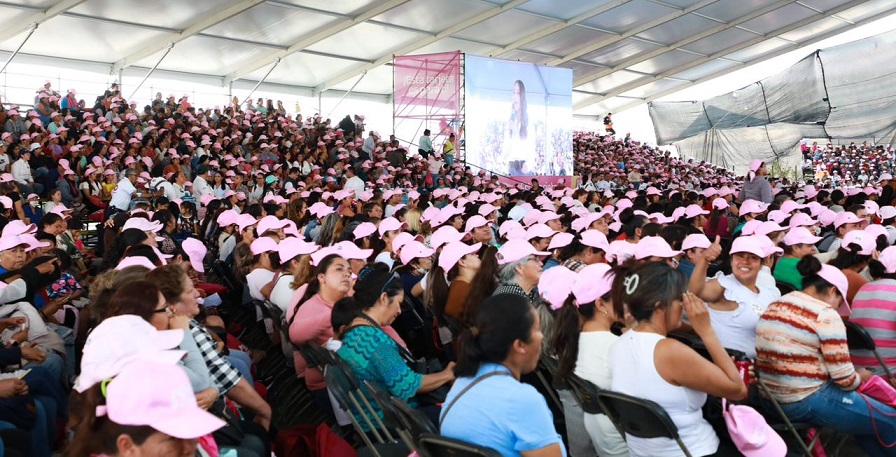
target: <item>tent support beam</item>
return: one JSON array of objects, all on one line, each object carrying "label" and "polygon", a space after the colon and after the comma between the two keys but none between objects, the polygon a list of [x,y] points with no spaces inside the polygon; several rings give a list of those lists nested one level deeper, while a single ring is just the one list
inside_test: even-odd
[{"label": "tent support beam", "polygon": [[33,34],[38,28],[38,24],[32,24],[28,33],[14,52],[10,55],[6,61],[0,69],[0,74],[2,74],[11,62],[18,54]]},{"label": "tent support beam", "polygon": [[[157,68],[174,47],[174,42],[168,44],[164,52],[157,62],[153,66],[147,73],[143,78],[139,84],[135,88],[128,100],[132,99],[137,92]],[[120,80],[118,84],[121,84]]]},{"label": "tent support beam", "polygon": [[[279,64],[281,62],[281,58],[277,58],[271,67],[266,73],[255,85],[246,97],[245,96],[244,102],[250,102],[251,98],[254,93],[258,88],[268,77]],[[232,81],[229,81],[228,84],[232,84]]]},{"label": "tent support beam", "polygon": [[360,76],[357,81],[353,84],[349,90],[345,93],[343,95],[330,111],[326,117],[330,118],[333,113],[339,106],[346,97],[353,92],[357,85],[363,80],[367,73],[365,70]]}]

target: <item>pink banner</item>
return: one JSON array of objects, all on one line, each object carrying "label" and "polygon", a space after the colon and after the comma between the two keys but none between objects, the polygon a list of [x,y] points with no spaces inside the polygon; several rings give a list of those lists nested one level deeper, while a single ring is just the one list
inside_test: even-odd
[{"label": "pink banner", "polygon": [[406,116],[418,114],[409,109],[404,113],[399,112],[398,108],[419,107],[430,108],[426,111],[445,109],[455,113],[459,112],[461,55],[459,51],[452,52],[394,57],[394,103],[397,115]]}]

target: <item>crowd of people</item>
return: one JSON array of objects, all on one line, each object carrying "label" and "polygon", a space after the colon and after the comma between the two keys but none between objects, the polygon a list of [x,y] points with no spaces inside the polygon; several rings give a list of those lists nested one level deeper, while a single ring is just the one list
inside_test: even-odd
[{"label": "crowd of people", "polygon": [[[744,177],[704,162],[680,159],[626,137],[588,132],[574,134],[575,178],[549,186],[470,169],[455,146],[428,145],[421,156],[408,145],[365,129],[363,115],[338,120],[291,115],[272,101],[203,109],[161,94],[141,110],[112,87],[88,109],[72,88],[62,97],[48,83],[37,92],[34,107],[4,107],[0,151],[0,338],[7,363],[0,379],[0,432],[6,455],[50,456],[55,449],[73,456],[178,455],[270,456],[276,428],[263,384],[254,378],[257,353],[245,346],[218,308],[244,306],[273,310],[270,331],[291,361],[318,409],[346,424],[355,419],[361,435],[375,433],[361,411],[335,403],[321,364],[305,359],[305,349],[319,346],[347,365],[376,413],[383,415],[368,384],[422,412],[444,435],[497,450],[501,455],[641,456],[684,455],[675,440],[624,435],[606,414],[585,414],[567,386],[575,377],[605,389],[656,402],[669,414],[691,456],[737,455],[743,441],[732,438],[707,398],[724,398],[770,414],[778,404],[790,419],[850,435],[869,456],[896,455],[896,407],[858,392],[868,383],[896,384],[888,374],[896,370],[896,225],[892,177],[883,168],[859,186],[839,187],[849,181],[794,182],[769,176],[767,164],[755,160]],[[883,359],[848,348],[845,321],[864,326],[876,342]],[[752,455],[783,455],[781,440],[768,436]],[[544,358],[552,361],[551,386],[532,375]],[[681,341],[680,333],[700,340],[705,354]],[[728,356],[732,350],[753,364],[748,370]],[[556,387],[561,409],[546,401]],[[768,388],[756,394],[757,378]]]}]

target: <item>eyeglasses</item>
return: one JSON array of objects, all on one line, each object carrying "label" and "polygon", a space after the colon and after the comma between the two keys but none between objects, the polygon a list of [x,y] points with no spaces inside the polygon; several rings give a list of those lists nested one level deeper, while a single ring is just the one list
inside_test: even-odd
[{"label": "eyeglasses", "polygon": [[168,307],[162,307],[164,308],[154,310],[153,313],[154,314],[158,314],[170,312]]}]

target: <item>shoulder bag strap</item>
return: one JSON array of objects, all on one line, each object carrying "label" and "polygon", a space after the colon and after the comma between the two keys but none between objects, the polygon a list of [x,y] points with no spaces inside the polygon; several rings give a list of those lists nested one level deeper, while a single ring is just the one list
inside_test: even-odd
[{"label": "shoulder bag strap", "polygon": [[440,415],[439,424],[440,427],[445,418],[450,410],[457,401],[466,393],[473,387],[480,382],[488,378],[493,376],[504,375],[509,376],[510,374],[504,371],[495,371],[484,375],[478,378],[472,382],[461,391],[447,406],[443,408]]}]

